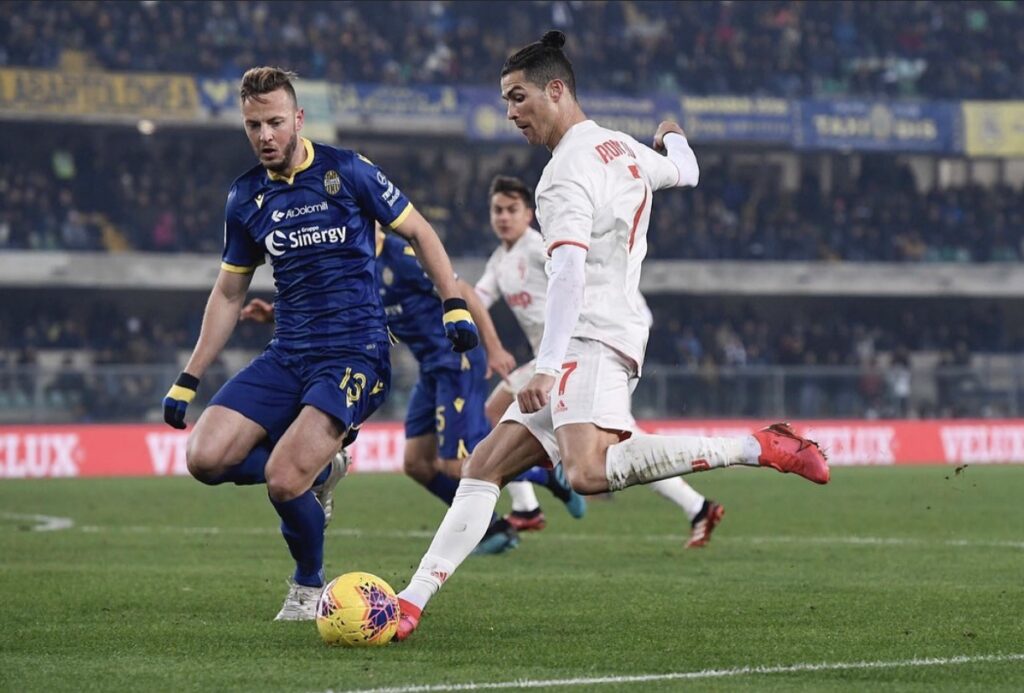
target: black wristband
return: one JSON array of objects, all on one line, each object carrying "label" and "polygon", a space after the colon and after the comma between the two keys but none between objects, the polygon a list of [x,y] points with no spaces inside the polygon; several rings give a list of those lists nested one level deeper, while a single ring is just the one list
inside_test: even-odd
[{"label": "black wristband", "polygon": [[178,377],[174,384],[191,390],[196,391],[200,382],[198,378],[188,373],[183,371]]},{"label": "black wristband", "polygon": [[461,298],[451,298],[443,301],[443,309],[445,313],[454,310],[468,310],[467,302]]}]

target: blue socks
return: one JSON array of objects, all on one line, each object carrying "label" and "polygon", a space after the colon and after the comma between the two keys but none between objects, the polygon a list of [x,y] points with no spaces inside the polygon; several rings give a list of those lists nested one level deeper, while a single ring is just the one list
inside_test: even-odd
[{"label": "blue socks", "polygon": [[293,579],[299,585],[318,587],[324,585],[323,559],[325,513],[311,490],[291,500],[281,502],[270,499],[281,519],[281,531],[296,562],[296,568]]},{"label": "blue socks", "polygon": [[265,468],[273,447],[269,442],[265,441],[254,447],[242,461],[226,470],[222,475],[207,483],[213,484],[232,483],[238,485],[253,485],[266,483]]},{"label": "blue socks", "polygon": [[[221,476],[207,483],[214,485],[225,483],[232,483],[236,485],[256,485],[266,483],[265,468],[274,445],[266,440],[254,447],[242,461],[225,471]],[[331,472],[331,465],[328,463],[313,482],[314,486],[324,483]]]},{"label": "blue socks", "polygon": [[425,486],[427,490],[437,497],[448,506],[452,505],[459,483],[458,481],[442,473],[437,473]]}]

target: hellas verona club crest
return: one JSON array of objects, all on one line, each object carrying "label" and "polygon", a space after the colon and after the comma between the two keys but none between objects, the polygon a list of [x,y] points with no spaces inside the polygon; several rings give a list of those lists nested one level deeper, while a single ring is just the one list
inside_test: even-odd
[{"label": "hellas verona club crest", "polygon": [[333,170],[330,170],[325,173],[323,180],[323,184],[326,192],[330,195],[337,195],[340,190],[341,184],[340,177],[337,171]]}]

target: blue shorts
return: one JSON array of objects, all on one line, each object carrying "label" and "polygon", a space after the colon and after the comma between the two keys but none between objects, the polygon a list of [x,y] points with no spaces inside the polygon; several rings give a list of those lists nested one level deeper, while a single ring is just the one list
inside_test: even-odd
[{"label": "blue shorts", "polygon": [[283,349],[272,343],[262,353],[225,384],[212,399],[210,404],[224,406],[240,413],[264,428],[272,442],[276,443],[295,419],[304,405],[310,405],[329,415],[339,422],[346,431],[361,424],[385,401],[390,387],[390,345],[374,343],[362,347],[295,351]]},{"label": "blue shorts", "polygon": [[429,434],[437,434],[440,459],[464,459],[491,430],[485,412],[485,403],[489,393],[488,384],[484,377],[486,373],[486,358],[481,347],[465,354],[462,370],[440,369],[422,374],[411,395],[405,423],[405,435],[407,439]]}]

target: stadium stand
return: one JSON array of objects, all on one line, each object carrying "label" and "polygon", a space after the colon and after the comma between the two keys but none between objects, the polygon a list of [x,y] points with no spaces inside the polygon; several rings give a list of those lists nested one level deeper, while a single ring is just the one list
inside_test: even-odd
[{"label": "stadium stand", "polygon": [[[672,191],[661,194],[654,209],[650,235],[651,257],[694,259],[990,262],[1020,260],[1024,238],[1024,197],[1013,186],[968,184],[922,190],[910,169],[890,154],[867,157],[859,175],[828,190],[808,171],[797,190],[782,190],[780,178],[771,168],[738,167],[726,152],[721,163],[704,166],[699,187],[691,192]],[[202,130],[168,130],[148,137],[128,128],[66,127],[56,145],[48,141],[49,125],[12,125],[8,160],[0,165],[0,248],[220,252],[223,199],[233,177],[251,165],[251,156],[241,138]],[[369,140],[349,144],[368,154],[391,174],[462,256],[486,256],[494,243],[486,230],[488,181],[495,167],[484,164],[483,155],[496,156],[490,148],[462,148],[458,155],[449,154],[450,140],[421,140],[417,147],[394,150]],[[527,180],[539,178],[539,166],[511,167]],[[109,173],[93,176],[92,169]]]},{"label": "stadium stand", "polygon": [[82,60],[108,70],[159,71],[235,76],[253,63],[271,61],[289,66],[310,78],[342,82],[494,84],[494,65],[502,64],[509,47],[533,40],[536,26],[565,28],[581,76],[614,91],[803,96],[872,95],[1002,99],[1020,95],[1024,69],[1019,50],[1024,13],[1016,2],[928,2],[842,3],[838,9],[829,2],[703,2],[587,3],[562,1],[502,4],[479,2],[368,3],[94,2],[59,3],[7,2],[0,6],[0,64],[53,67],[61,61],[60,47],[79,53]]},{"label": "stadium stand", "polygon": [[[512,46],[534,38],[537,26],[564,27],[586,89],[656,98],[648,116],[689,96],[710,95],[707,103],[682,106],[687,127],[712,113],[725,136],[706,129],[692,139],[702,165],[699,188],[658,194],[649,237],[651,260],[723,266],[741,278],[755,265],[775,279],[736,298],[728,285],[693,290],[681,272],[649,294],[656,320],[638,408],[650,415],[990,416],[1020,413],[1022,318],[1000,275],[1024,256],[1024,159],[999,148],[1013,145],[1016,101],[970,103],[961,99],[1010,99],[1024,92],[1024,64],[1019,47],[1024,13],[1016,2],[934,2],[450,3],[7,2],[0,5],[0,67],[14,81],[37,67],[59,87],[87,85],[98,75],[158,75],[181,80],[197,94],[193,111],[154,124],[115,99],[102,108],[87,99],[66,110],[22,93],[0,104],[6,134],[0,145],[0,251],[68,251],[70,258],[137,251],[172,259],[192,252],[215,263],[222,247],[224,197],[232,179],[254,163],[234,116],[233,81],[252,63],[280,63],[321,89],[365,87],[373,98],[320,110],[322,137],[367,154],[392,176],[437,228],[454,256],[478,264],[495,246],[487,225],[486,187],[493,174],[511,172],[535,182],[548,156],[488,128],[473,136],[463,112],[430,126],[432,85],[494,89],[494,70]],[[176,294],[142,282],[132,292],[101,285],[93,294],[62,283],[10,289],[0,325],[0,420],[127,420],[155,417],[160,398],[197,333],[204,293],[194,284]],[[936,291],[928,297],[880,283],[869,297],[836,283],[799,301],[788,286],[794,262],[813,275],[816,268],[883,263],[907,272],[951,263],[965,270],[928,283]],[[260,349],[268,334],[262,326],[241,325],[224,357],[224,374]],[[365,113],[394,96],[412,96],[413,109],[389,113],[394,122],[380,129]],[[1009,117],[986,112],[970,126],[972,112],[1005,103]],[[981,286],[961,280],[980,267],[990,273]],[[385,415],[396,415],[404,406],[400,384]],[[729,120],[745,108],[755,113],[746,121]]]}]

